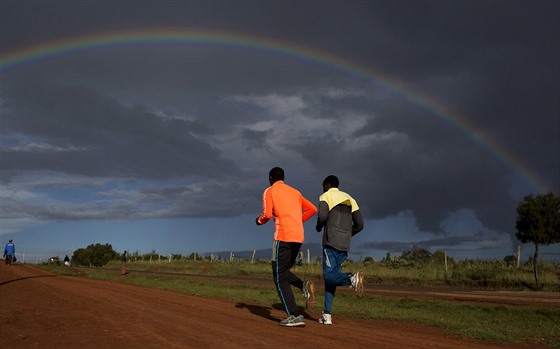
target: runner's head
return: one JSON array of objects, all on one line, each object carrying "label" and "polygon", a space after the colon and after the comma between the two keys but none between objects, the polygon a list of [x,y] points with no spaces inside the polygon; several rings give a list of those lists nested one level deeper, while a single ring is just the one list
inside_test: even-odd
[{"label": "runner's head", "polygon": [[283,181],[285,177],[283,169],[279,167],[275,167],[271,169],[269,173],[269,181],[271,185],[277,181]]},{"label": "runner's head", "polygon": [[338,188],[339,184],[339,180],[336,176],[332,175],[330,175],[326,177],[323,182],[323,189],[325,193],[327,191],[331,188]]}]

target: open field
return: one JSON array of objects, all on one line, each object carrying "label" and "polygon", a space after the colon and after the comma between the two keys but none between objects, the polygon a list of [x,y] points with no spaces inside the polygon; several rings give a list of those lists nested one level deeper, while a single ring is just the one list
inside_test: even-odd
[{"label": "open field", "polygon": [[[532,265],[523,265],[519,268],[507,265],[501,260],[466,260],[449,264],[448,268],[442,263],[434,263],[415,265],[398,259],[394,262],[381,262],[365,261],[357,262],[347,261],[343,269],[352,272],[363,270],[368,279],[368,284],[403,286],[442,287],[495,290],[533,290],[535,284]],[[245,276],[270,279],[270,261],[266,260],[229,262],[225,261],[208,263],[208,262],[188,260],[170,260],[164,259],[147,260],[128,263],[130,270],[147,271],[156,271],[204,275],[227,276]],[[542,291],[560,292],[560,265],[557,261],[553,263],[541,263],[539,267],[540,282],[543,286]],[[294,267],[300,276],[318,281],[322,280],[322,270],[321,261],[317,260]],[[109,262],[108,267],[117,268],[119,262]]]},{"label": "open field", "polygon": [[[182,291],[162,290],[126,284],[126,282],[155,282],[172,288],[168,279],[175,280],[182,278],[158,274],[145,274],[135,271],[121,278],[116,271],[99,270],[90,274],[89,269],[77,271],[89,277],[63,276],[29,265],[16,265],[9,267],[0,264],[0,286],[3,314],[14,314],[10,317],[3,316],[0,328],[0,347],[9,342],[11,348],[77,347],[132,348],[202,348],[232,348],[243,347],[276,348],[288,346],[333,346],[364,348],[380,347],[433,348],[539,348],[554,347],[558,342],[558,325],[554,334],[548,330],[544,337],[538,333],[521,343],[500,343],[478,340],[440,328],[404,321],[368,319],[336,315],[334,326],[323,326],[316,322],[320,314],[320,307],[306,311],[306,328],[282,328],[276,323],[286,315],[278,307],[270,280],[249,278],[237,279],[233,282],[216,277],[200,276],[175,282],[175,288],[182,283],[196,293],[203,289],[213,289],[212,285],[231,285],[231,297],[220,298],[200,295],[193,296]],[[356,308],[376,307],[385,302],[396,302],[405,308],[413,308],[433,301],[464,304],[490,303],[493,312],[501,312],[513,307],[526,311],[529,303],[536,314],[541,313],[556,325],[560,316],[560,295],[556,293],[510,292],[464,292],[458,294],[425,290],[415,294],[412,288],[385,288],[376,286],[367,288],[365,297],[359,301],[351,299]],[[235,285],[251,298],[270,299],[268,304],[245,300],[236,294]],[[347,290],[340,293],[341,299],[351,295]],[[114,281],[95,280],[109,275]],[[509,324],[502,324],[505,330]]]}]

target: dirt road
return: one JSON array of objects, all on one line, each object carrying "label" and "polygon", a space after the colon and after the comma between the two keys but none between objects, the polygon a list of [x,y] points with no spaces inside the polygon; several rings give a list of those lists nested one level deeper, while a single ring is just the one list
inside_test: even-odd
[{"label": "dirt road", "polygon": [[225,300],[191,296],[174,292],[151,289],[114,282],[93,280],[82,277],[55,275],[30,265],[17,265],[7,266],[0,264],[0,348],[18,349],[23,348],[167,348],[327,348],[468,348],[472,349],[491,348],[540,348],[534,345],[500,345],[447,336],[442,331],[425,326],[392,322],[362,320],[336,317],[334,326],[325,326],[317,323],[318,312],[306,313],[306,328],[285,328],[278,325],[278,321],[285,316],[283,312],[274,308]]}]

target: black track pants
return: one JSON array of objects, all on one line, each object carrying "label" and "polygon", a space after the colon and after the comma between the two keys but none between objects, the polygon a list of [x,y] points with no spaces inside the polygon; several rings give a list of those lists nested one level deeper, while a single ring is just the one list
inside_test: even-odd
[{"label": "black track pants", "polygon": [[288,315],[299,315],[299,311],[292,291],[291,286],[297,287],[299,290],[303,289],[303,281],[290,271],[295,262],[301,247],[302,243],[286,242],[275,240],[273,244],[273,251],[272,266],[274,282],[278,292],[280,300],[285,310]]}]

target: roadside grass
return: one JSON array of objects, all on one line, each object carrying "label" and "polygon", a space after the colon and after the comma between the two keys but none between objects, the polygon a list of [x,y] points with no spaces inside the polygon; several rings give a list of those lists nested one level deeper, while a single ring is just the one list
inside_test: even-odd
[{"label": "roadside grass", "polygon": [[[447,268],[440,264],[418,265],[406,265],[377,262],[357,262],[347,261],[344,266],[345,271],[354,272],[358,270],[364,271],[369,284],[432,287],[443,287],[487,289],[500,290],[513,290],[534,289],[534,278],[532,266],[523,266],[519,268],[509,267],[500,261],[474,261],[456,262]],[[126,264],[129,270],[223,276],[242,276],[264,278],[271,278],[270,261],[258,260],[253,263],[246,261],[222,262],[212,262],[185,260],[165,260],[149,262],[140,260]],[[560,292],[560,264],[556,263],[543,264],[539,269],[540,283],[544,286],[540,291]],[[303,277],[318,281],[322,280],[322,268],[319,261],[294,267],[296,272]],[[110,261],[107,267],[118,268],[118,261]]]},{"label": "roadside grass", "polygon": [[[447,286],[458,288],[469,288],[503,290],[513,290],[534,289],[535,280],[531,266],[523,266],[519,268],[509,267],[498,261],[467,261],[463,263],[456,263],[446,268],[442,265],[424,265],[414,266],[388,265],[381,263],[353,263],[355,267],[362,269],[370,277],[369,282],[386,285],[408,285],[432,287]],[[560,264],[552,264],[542,265],[539,269],[539,279],[543,287],[541,291],[560,292]]]},{"label": "roadside grass", "polygon": [[[439,300],[366,295],[359,300],[350,292],[338,292],[333,309],[333,318],[335,322],[338,315],[366,319],[423,324],[444,329],[448,334],[492,342],[540,344],[555,348],[560,348],[560,310],[543,306],[526,306],[516,305],[461,303]],[[118,272],[118,263],[111,262],[106,268],[70,268],[81,276],[179,292],[195,296],[224,298],[240,303],[248,303],[271,307],[278,307],[278,297],[271,280],[270,263],[206,263],[202,262],[180,263],[138,264],[130,262],[126,269],[133,271],[122,278]],[[295,266],[298,275],[303,278],[321,282],[320,268],[312,265]],[[318,306],[308,312],[316,317],[320,314],[323,301],[323,292],[318,292]],[[69,268],[55,266],[41,265],[51,271],[68,274]],[[303,298],[295,288],[294,293],[299,304],[304,305]],[[259,279],[263,282],[246,282],[245,278]],[[236,277],[239,279],[222,279],[214,276]]]}]

